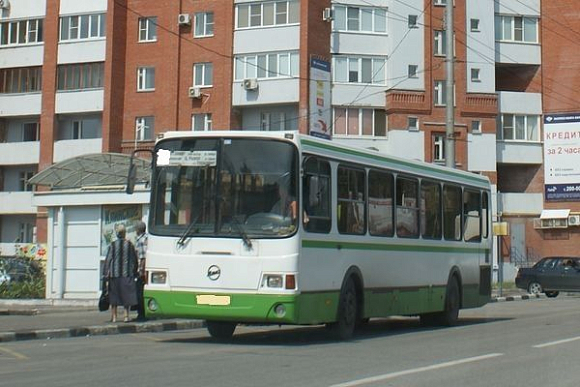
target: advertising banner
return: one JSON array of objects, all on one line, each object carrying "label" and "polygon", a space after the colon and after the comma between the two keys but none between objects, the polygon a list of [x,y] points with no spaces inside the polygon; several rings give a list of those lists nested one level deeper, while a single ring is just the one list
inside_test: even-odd
[{"label": "advertising banner", "polygon": [[322,138],[331,139],[331,134],[330,130],[331,126],[331,81],[330,62],[311,57],[310,70],[310,99],[309,103],[310,119],[310,135]]},{"label": "advertising banner", "polygon": [[569,114],[547,115],[544,118],[544,163],[545,185],[545,201],[580,201],[580,113],[576,114]]},{"label": "advertising banner", "polygon": [[136,236],[135,225],[137,221],[141,220],[141,205],[109,205],[102,207],[101,238],[101,255],[106,256],[108,247],[111,242],[116,239],[115,231],[115,225],[120,224],[124,224],[126,231],[126,240],[134,241]]}]

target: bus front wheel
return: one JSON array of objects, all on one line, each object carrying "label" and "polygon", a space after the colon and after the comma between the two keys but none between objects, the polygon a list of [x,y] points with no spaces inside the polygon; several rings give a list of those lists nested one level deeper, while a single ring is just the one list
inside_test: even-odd
[{"label": "bus front wheel", "polygon": [[222,340],[227,340],[232,338],[234,332],[236,327],[236,323],[223,321],[206,321],[208,331],[211,336],[217,339]]},{"label": "bus front wheel", "polygon": [[337,321],[328,325],[328,327],[335,338],[342,340],[348,340],[353,336],[357,321],[358,311],[357,290],[354,282],[352,278],[349,278],[342,289],[340,294],[337,315]]}]

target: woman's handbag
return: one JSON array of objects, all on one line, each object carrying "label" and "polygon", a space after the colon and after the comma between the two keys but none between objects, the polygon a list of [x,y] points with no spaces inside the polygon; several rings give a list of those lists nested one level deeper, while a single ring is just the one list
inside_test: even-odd
[{"label": "woman's handbag", "polygon": [[99,311],[107,311],[109,308],[110,304],[109,299],[108,284],[105,279],[103,279],[103,283],[101,296],[100,296],[98,304]]}]

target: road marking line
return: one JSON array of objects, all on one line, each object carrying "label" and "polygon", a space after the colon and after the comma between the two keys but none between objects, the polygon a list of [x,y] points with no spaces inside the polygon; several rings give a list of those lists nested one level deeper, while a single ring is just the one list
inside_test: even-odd
[{"label": "road marking line", "polygon": [[21,360],[25,360],[29,359],[28,357],[24,355],[12,350],[5,347],[0,346],[0,352],[3,352],[17,359]]},{"label": "road marking line", "polygon": [[497,357],[505,355],[502,353],[492,353],[490,354],[467,358],[438,364],[401,371],[355,380],[330,386],[331,387],[349,387],[358,386],[366,384],[378,382],[399,377],[413,374],[436,370],[463,364],[475,362]]},{"label": "road marking line", "polygon": [[545,343],[537,345],[534,345],[533,348],[542,348],[571,342],[575,341],[580,340],[580,336],[578,336],[576,337],[570,338],[556,341],[550,342]]}]

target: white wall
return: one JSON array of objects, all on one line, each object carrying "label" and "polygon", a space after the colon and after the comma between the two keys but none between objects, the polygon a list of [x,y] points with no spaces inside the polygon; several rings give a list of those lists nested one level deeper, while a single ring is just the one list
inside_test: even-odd
[{"label": "white wall", "polygon": [[0,95],[0,116],[12,116],[35,115],[40,115],[41,111],[41,92],[34,92],[36,93],[16,94],[8,94]]},{"label": "white wall", "polygon": [[106,53],[106,38],[101,38],[99,39],[93,39],[85,41],[68,41],[59,43],[58,50],[58,64],[78,63],[99,62],[105,61]]},{"label": "white wall", "polygon": [[483,171],[496,172],[496,153],[492,151],[496,148],[496,134],[474,134],[468,133],[468,171]]},{"label": "white wall", "polygon": [[281,112],[285,113],[286,126],[285,130],[298,130],[298,109],[296,105],[279,105],[275,106],[267,106],[244,108],[242,112],[242,130],[260,130],[261,126],[261,114],[271,112]]},{"label": "white wall", "polygon": [[22,19],[41,18],[45,16],[46,10],[46,0],[10,0],[10,8],[8,12],[4,11],[4,18],[17,19]]},{"label": "white wall", "polygon": [[87,13],[106,12],[107,8],[107,0],[60,0],[60,15],[71,15]]},{"label": "white wall", "polygon": [[241,30],[234,31],[234,41],[233,54],[252,53],[297,50],[300,48],[300,25],[291,25],[293,26],[269,27]]},{"label": "white wall", "polygon": [[[477,0],[467,0],[466,5],[466,24],[464,27],[467,32],[467,92],[472,93],[495,93],[495,25],[494,2]],[[480,82],[471,82],[471,68],[480,69]],[[479,19],[479,31],[471,31],[470,26],[471,19]]]}]

